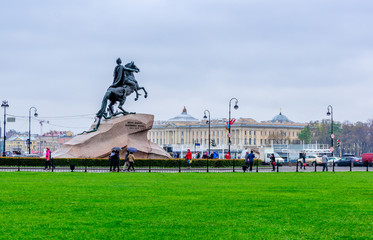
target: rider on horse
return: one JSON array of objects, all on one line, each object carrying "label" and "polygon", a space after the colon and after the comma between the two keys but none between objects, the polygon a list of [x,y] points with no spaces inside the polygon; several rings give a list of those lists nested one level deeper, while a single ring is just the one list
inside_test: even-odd
[{"label": "rider on horse", "polygon": [[[109,87],[114,87],[112,88],[118,87],[122,87],[125,83],[126,85],[126,71],[135,72],[140,72],[138,71],[140,70],[127,67],[128,63],[126,66],[121,65],[122,62],[120,58],[119,57],[116,61],[117,65],[114,70],[113,76],[114,76],[113,84]],[[130,83],[131,85],[133,84],[131,83]]]}]

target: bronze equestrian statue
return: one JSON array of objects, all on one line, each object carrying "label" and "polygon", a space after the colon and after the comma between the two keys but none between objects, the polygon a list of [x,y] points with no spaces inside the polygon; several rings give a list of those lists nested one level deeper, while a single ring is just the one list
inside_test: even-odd
[{"label": "bronze equestrian statue", "polygon": [[[100,110],[97,112],[96,116],[98,120],[97,124],[93,130],[87,132],[87,133],[97,131],[101,121],[102,117],[109,119],[113,117],[121,114],[125,115],[130,114],[135,114],[135,112],[129,112],[125,111],[122,107],[126,100],[126,97],[135,92],[136,96],[135,101],[137,101],[140,95],[138,92],[139,90],[143,90],[145,94],[144,97],[147,98],[147,92],[144,87],[140,87],[134,76],[134,72],[136,73],[140,72],[139,68],[132,61],[124,66],[120,64],[123,63],[119,57],[116,61],[117,65],[114,70],[114,78],[113,83],[107,90],[102,101]],[[119,111],[114,112],[114,103],[119,102],[118,107]],[[108,99],[110,102],[109,106],[107,106]]]}]

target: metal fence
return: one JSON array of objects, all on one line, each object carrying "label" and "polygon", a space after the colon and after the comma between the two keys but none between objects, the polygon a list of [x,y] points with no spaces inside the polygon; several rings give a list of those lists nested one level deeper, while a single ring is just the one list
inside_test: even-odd
[{"label": "metal fence", "polygon": [[[325,170],[324,166],[315,164],[314,165],[304,167],[294,163],[286,163],[282,165],[277,163],[275,166],[267,165],[261,165],[260,162],[254,162],[251,171],[249,166],[242,164],[244,160],[231,160],[232,165],[218,167],[206,158],[204,166],[193,166],[193,162],[190,167],[188,167],[185,159],[179,159],[166,166],[159,166],[152,164],[152,160],[148,160],[146,165],[143,163],[140,165],[135,162],[134,166],[135,172],[167,172],[172,173],[195,172],[319,172]],[[70,164],[58,164],[53,167],[44,168],[44,160],[41,159],[39,164],[34,164],[37,166],[33,166],[34,161],[18,158],[10,163],[4,164],[0,160],[0,171],[5,171],[12,172],[17,171],[40,172],[113,172],[114,166],[110,166],[109,161],[105,161],[99,166],[93,166],[85,161],[83,160],[78,163]],[[365,163],[361,166],[354,166],[352,161],[349,166],[336,166],[334,163],[328,166],[328,172],[370,171],[372,167],[371,163]],[[119,167],[119,172],[128,172],[127,167],[123,169],[123,160],[121,160]],[[114,172],[118,172],[117,167]]]}]

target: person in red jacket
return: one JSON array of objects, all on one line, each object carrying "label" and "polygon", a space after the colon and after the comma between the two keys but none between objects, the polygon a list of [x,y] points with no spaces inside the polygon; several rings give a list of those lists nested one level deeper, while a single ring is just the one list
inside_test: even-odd
[{"label": "person in red jacket", "polygon": [[48,148],[50,147],[46,147],[46,155],[45,168],[44,168],[45,170],[49,169],[50,170],[52,166],[54,170],[55,167],[52,162],[51,153],[50,149]]},{"label": "person in red jacket", "polygon": [[188,151],[186,155],[186,159],[188,164],[189,169],[191,167],[192,155],[191,151],[190,150],[189,148]]},{"label": "person in red jacket", "polygon": [[228,151],[225,155],[225,159],[230,159],[231,157]]}]

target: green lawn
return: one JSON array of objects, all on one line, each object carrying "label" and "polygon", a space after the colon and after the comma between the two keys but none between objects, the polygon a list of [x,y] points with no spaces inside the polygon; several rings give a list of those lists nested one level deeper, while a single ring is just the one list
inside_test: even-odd
[{"label": "green lawn", "polygon": [[373,239],[373,172],[322,173],[161,173],[41,173],[18,172],[8,173],[0,172],[0,239],[192,239]]}]

